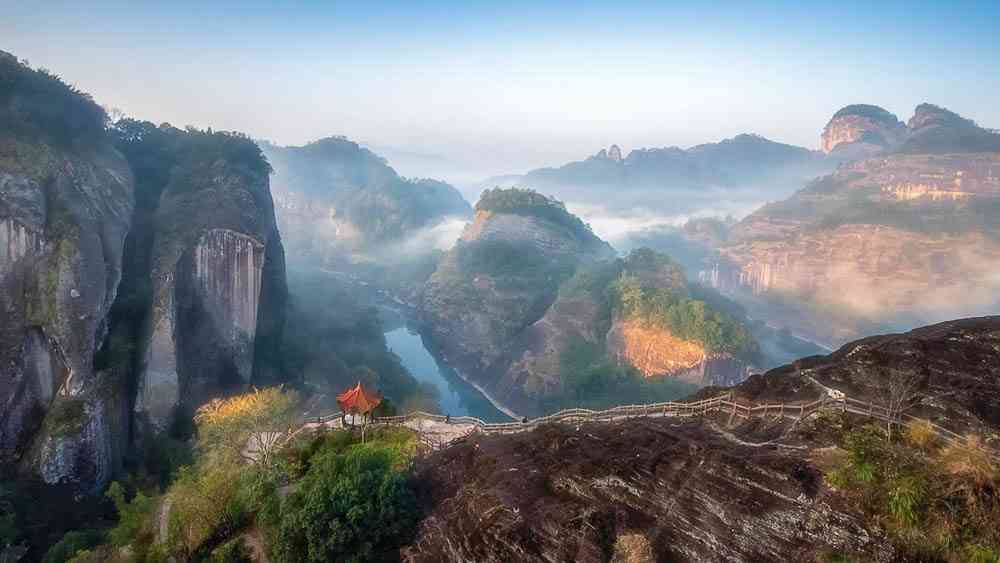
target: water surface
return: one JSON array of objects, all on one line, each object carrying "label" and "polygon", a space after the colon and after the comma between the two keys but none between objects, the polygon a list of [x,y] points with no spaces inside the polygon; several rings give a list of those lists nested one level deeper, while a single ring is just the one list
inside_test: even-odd
[{"label": "water surface", "polygon": [[442,413],[454,416],[474,416],[489,422],[510,422],[510,418],[495,408],[479,391],[463,380],[450,368],[437,361],[424,345],[422,337],[405,326],[384,333],[389,349],[399,356],[403,364],[418,381],[429,383],[437,389]]}]

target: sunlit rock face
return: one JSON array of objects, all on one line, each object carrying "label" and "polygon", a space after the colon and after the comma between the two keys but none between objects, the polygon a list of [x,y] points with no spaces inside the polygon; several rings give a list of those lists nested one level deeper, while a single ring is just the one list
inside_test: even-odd
[{"label": "sunlit rock face", "polygon": [[837,149],[843,151],[852,150],[858,153],[872,153],[894,148],[902,142],[907,132],[905,125],[894,115],[878,106],[859,104],[845,107],[837,112],[823,130],[821,137],[821,149],[828,154]]},{"label": "sunlit rock face", "polygon": [[706,351],[705,346],[698,342],[680,339],[667,330],[635,320],[618,319],[613,324],[606,338],[608,355],[621,365],[631,365],[646,377],[669,377],[697,385],[730,385],[742,382],[749,374],[750,365],[731,356],[723,354],[712,354]]}]

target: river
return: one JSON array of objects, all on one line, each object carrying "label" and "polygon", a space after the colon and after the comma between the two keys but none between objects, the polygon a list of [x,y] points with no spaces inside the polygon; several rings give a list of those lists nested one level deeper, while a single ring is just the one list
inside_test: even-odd
[{"label": "river", "polygon": [[438,362],[426,348],[420,335],[405,326],[385,332],[388,347],[400,358],[402,363],[417,380],[431,384],[437,389],[442,413],[454,416],[473,416],[488,422],[511,422],[510,417],[501,412],[488,401],[481,393],[459,377],[451,368]]}]

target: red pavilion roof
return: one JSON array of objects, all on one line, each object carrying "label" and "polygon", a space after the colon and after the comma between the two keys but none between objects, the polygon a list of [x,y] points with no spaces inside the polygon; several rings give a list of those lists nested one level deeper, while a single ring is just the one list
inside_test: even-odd
[{"label": "red pavilion roof", "polygon": [[338,395],[336,399],[342,411],[348,414],[361,414],[368,413],[379,405],[383,399],[379,394],[366,390],[359,381],[357,385]]}]

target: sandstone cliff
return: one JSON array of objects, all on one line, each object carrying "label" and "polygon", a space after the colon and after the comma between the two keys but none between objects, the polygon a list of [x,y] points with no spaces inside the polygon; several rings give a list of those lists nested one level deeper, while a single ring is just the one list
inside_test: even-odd
[{"label": "sandstone cliff", "polygon": [[821,148],[827,155],[835,151],[844,155],[849,153],[855,156],[886,151],[896,148],[901,144],[907,133],[906,128],[898,118],[881,107],[863,104],[848,105],[836,112],[825,127],[821,136]]},{"label": "sandstone cliff", "polygon": [[[238,134],[185,131],[139,122],[124,122],[115,127],[124,151],[132,160],[157,159],[170,164],[163,169],[137,170],[137,184],[143,188],[141,214],[130,237],[133,267],[126,282],[130,297],[140,300],[142,324],[132,336],[138,340],[133,361],[122,360],[136,372],[135,413],[155,431],[165,430],[176,415],[182,416],[214,396],[256,384],[272,383],[280,377],[280,367],[273,364],[273,354],[264,349],[280,344],[285,298],[284,256],[269,189],[269,166],[254,143]],[[123,314],[123,325],[134,320]]]},{"label": "sandstone cliff", "polygon": [[17,463],[41,476],[48,483],[74,478],[87,486],[103,483],[116,468],[127,435],[119,431],[127,414],[127,397],[110,372],[95,370],[92,358],[107,332],[107,315],[115,298],[122,271],[122,250],[133,208],[132,173],[104,131],[105,114],[94,102],[47,74],[20,65],[15,58],[0,51],[0,312],[0,461],[8,468]]},{"label": "sandstone cliff", "polygon": [[284,310],[284,260],[268,186],[269,167],[252,141],[240,135],[182,130],[125,119],[108,128],[105,112],[90,99],[48,73],[32,70],[5,53],[0,53],[0,310],[0,458],[6,479],[15,467],[50,484],[62,483],[77,492],[96,493],[121,467],[123,458],[142,436],[141,420],[157,431],[212,396],[253,383],[270,383],[285,377],[274,351],[280,340]]}]

